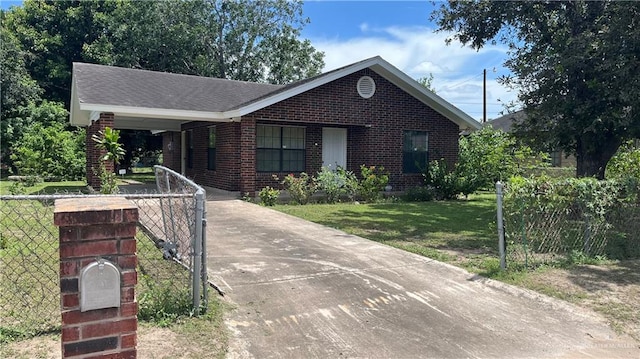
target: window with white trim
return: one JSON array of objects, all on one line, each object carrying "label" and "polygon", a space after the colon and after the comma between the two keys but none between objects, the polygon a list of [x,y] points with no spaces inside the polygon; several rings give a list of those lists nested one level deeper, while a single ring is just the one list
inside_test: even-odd
[{"label": "window with white trim", "polygon": [[305,170],[305,129],[302,127],[294,127],[263,125],[257,125],[257,139],[256,162],[258,172],[301,172]]}]

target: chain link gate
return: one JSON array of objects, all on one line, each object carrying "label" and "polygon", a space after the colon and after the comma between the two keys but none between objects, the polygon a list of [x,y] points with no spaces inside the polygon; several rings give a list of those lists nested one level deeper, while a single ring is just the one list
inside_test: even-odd
[{"label": "chain link gate", "polygon": [[[156,166],[155,171],[159,193],[111,195],[129,199],[139,207],[139,229],[136,236],[140,275],[138,285],[150,284],[139,292],[139,305],[143,306],[145,301],[151,302],[165,300],[187,301],[194,312],[205,310],[208,302],[206,259],[206,232],[205,227],[206,207],[204,190],[188,179],[164,167]],[[90,195],[46,195],[0,196],[0,337],[31,336],[40,333],[58,330],[60,326],[59,265],[59,249],[58,228],[53,225],[54,200],[65,198],[85,198]],[[151,291],[144,291],[149,288],[156,288]]]}]

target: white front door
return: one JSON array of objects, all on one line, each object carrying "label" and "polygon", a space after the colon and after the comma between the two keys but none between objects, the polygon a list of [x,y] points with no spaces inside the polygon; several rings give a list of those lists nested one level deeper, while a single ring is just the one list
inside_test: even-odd
[{"label": "white front door", "polygon": [[323,128],[322,139],[322,155],[323,167],[330,167],[333,171],[339,166],[346,168],[347,160],[347,128]]}]

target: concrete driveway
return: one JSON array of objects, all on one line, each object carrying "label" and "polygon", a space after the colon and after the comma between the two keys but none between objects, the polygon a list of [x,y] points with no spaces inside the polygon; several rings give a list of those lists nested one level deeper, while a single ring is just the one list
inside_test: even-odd
[{"label": "concrete driveway", "polygon": [[563,302],[510,286],[476,277],[461,269],[289,216],[266,208],[236,200],[208,202],[208,268],[211,279],[227,291],[225,296],[236,308],[227,315],[226,322],[232,334],[228,358],[549,358],[557,357],[572,358],[595,357],[640,358],[639,344],[627,338],[619,337],[596,315]]}]

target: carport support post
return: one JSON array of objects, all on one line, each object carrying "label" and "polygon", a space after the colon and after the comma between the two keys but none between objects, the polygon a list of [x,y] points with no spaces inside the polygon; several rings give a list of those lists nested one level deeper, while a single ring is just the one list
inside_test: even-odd
[{"label": "carport support post", "polygon": [[499,242],[498,245],[499,245],[500,265],[501,269],[506,269],[506,264],[505,241],[504,234],[503,211],[503,185],[499,180],[496,184],[497,204],[497,222]]},{"label": "carport support post", "polygon": [[256,188],[256,123],[255,119],[247,118],[241,118],[241,139],[240,144],[241,148],[240,157],[241,155],[240,168],[240,190],[243,195],[247,192],[252,198],[255,194]]},{"label": "carport support post", "polygon": [[[114,128],[114,113],[100,113],[99,118],[91,123],[91,125],[87,128],[85,141],[86,147],[86,176],[87,184],[96,190],[100,190],[101,184],[99,173],[100,165],[100,158],[107,152],[104,150],[98,149],[96,142],[92,138],[93,134],[97,135],[107,127]],[[114,171],[114,164],[110,161],[106,161],[104,165],[109,173]]]}]

